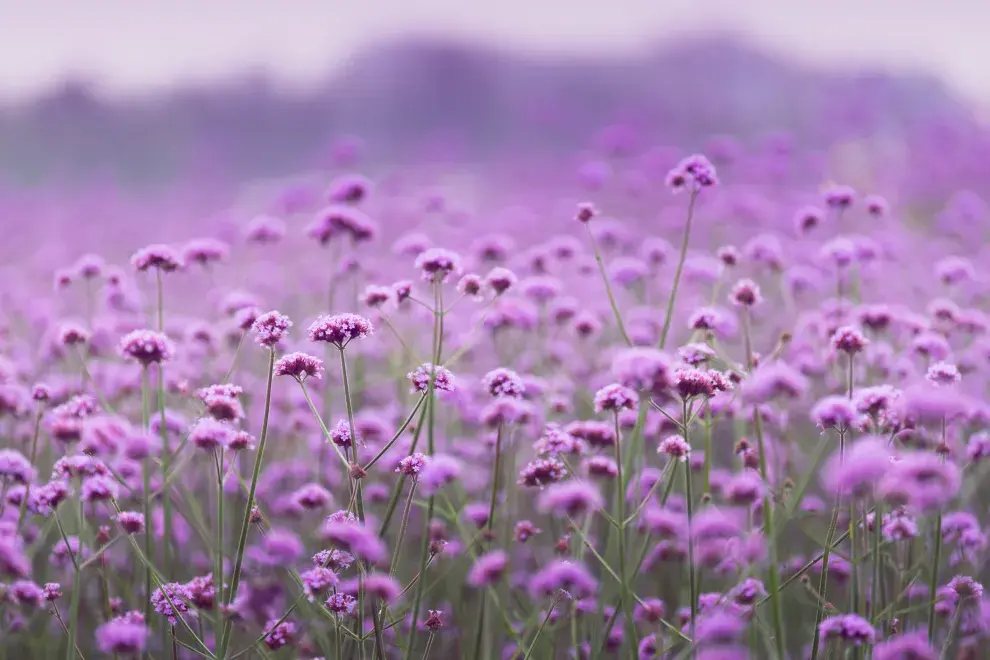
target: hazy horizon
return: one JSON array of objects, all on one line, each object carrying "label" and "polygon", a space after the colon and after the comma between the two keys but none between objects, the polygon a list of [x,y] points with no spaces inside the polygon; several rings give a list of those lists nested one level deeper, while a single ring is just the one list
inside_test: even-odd
[{"label": "hazy horizon", "polygon": [[624,0],[618,4],[577,6],[560,0],[513,0],[469,5],[455,0],[418,0],[401,4],[387,0],[373,0],[349,6],[314,0],[290,0],[283,2],[213,0],[208,4],[178,1],[166,9],[160,4],[108,0],[84,6],[69,0],[0,1],[0,98],[29,98],[71,79],[86,79],[106,94],[139,94],[180,85],[220,81],[260,69],[288,85],[305,86],[321,80],[362,50],[406,36],[432,35],[516,51],[562,54],[615,55],[640,52],[669,40],[714,33],[729,34],[776,55],[826,67],[879,69],[934,75],[971,100],[990,104],[990,79],[984,75],[979,55],[982,25],[990,24],[990,5],[975,0],[955,2],[951,11],[925,0],[860,2],[841,0],[813,5],[775,0],[707,0],[703,12],[691,0]]}]

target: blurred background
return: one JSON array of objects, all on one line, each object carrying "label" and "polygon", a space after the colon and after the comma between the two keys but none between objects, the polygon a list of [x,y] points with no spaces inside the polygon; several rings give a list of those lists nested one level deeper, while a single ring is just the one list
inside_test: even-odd
[{"label": "blurred background", "polygon": [[522,157],[547,158],[593,148],[604,126],[612,143],[645,139],[696,149],[713,133],[745,140],[786,132],[804,145],[825,145],[868,137],[896,145],[902,136],[930,129],[962,136],[982,130],[983,110],[990,101],[990,83],[982,59],[990,2],[959,0],[948,4],[919,0],[796,2],[789,0],[621,0],[614,2],[547,0],[364,0],[356,3],[331,0],[226,0],[161,2],[46,0],[0,0],[0,184],[10,190],[46,185],[73,186],[154,187],[189,180],[231,183],[319,168],[361,150],[368,163],[407,163],[425,159],[479,163]]}]

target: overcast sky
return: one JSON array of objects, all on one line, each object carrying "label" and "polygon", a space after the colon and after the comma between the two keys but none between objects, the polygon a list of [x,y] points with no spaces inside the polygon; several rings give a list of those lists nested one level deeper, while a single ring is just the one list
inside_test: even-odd
[{"label": "overcast sky", "polygon": [[866,65],[934,73],[973,99],[990,103],[990,77],[984,64],[990,52],[990,0],[551,0],[0,0],[0,97],[31,96],[74,74],[81,74],[111,93],[134,93],[187,81],[213,80],[262,66],[294,84],[311,83],[367,45],[403,34],[444,34],[509,48],[550,52],[613,53],[638,51],[662,39],[715,30],[733,32],[776,52],[816,63],[848,67]]}]

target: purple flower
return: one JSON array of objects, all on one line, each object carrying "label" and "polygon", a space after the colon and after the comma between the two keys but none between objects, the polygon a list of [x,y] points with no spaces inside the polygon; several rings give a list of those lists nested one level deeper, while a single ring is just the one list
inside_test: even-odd
[{"label": "purple flower", "polygon": [[190,240],[183,248],[183,260],[187,263],[197,263],[204,267],[208,267],[210,264],[219,262],[227,258],[229,251],[229,245],[217,239],[209,238],[203,238]]},{"label": "purple flower", "polygon": [[743,400],[749,403],[763,403],[780,398],[797,399],[803,397],[808,387],[808,381],[806,377],[782,361],[775,361],[757,368],[743,383],[741,390]]},{"label": "purple flower", "polygon": [[703,188],[718,185],[718,180],[714,166],[704,155],[694,154],[683,159],[667,174],[666,181],[667,185],[674,193],[686,189],[695,194]]},{"label": "purple flower", "polygon": [[928,642],[925,632],[920,630],[907,632],[894,636],[876,644],[873,650],[873,660],[936,660],[940,656]]},{"label": "purple flower", "polygon": [[555,457],[561,454],[574,454],[581,455],[584,451],[584,446],[582,441],[563,429],[557,423],[549,423],[545,426],[543,435],[532,445],[538,456],[545,457],[549,456]]},{"label": "purple flower", "polygon": [[264,639],[265,645],[272,650],[276,650],[294,644],[296,635],[298,631],[296,624],[288,620],[284,620],[280,622],[277,620],[271,620],[266,625],[266,633]]},{"label": "purple flower", "polygon": [[455,389],[454,378],[450,371],[444,367],[440,366],[435,366],[429,363],[424,363],[408,374],[407,377],[410,381],[412,385],[411,393],[425,393],[429,391],[430,383],[432,379],[434,389],[438,391],[452,392]]},{"label": "purple flower", "polygon": [[225,422],[210,418],[200,418],[190,430],[188,437],[190,442],[198,448],[209,452],[213,452],[218,449],[225,448],[230,442],[235,432],[234,428]]},{"label": "purple flower", "polygon": [[31,482],[37,477],[37,471],[27,458],[22,453],[13,449],[5,448],[0,450],[0,480],[16,483],[26,484]]},{"label": "purple flower", "polygon": [[168,246],[157,244],[142,248],[135,252],[131,258],[131,264],[137,270],[142,272],[151,269],[156,269],[162,272],[172,272],[182,267],[183,263],[177,252]]},{"label": "purple flower", "polygon": [[348,616],[353,614],[357,606],[357,599],[350,594],[338,593],[330,595],[325,604],[329,611],[339,616]]},{"label": "purple flower", "polygon": [[84,502],[103,502],[118,498],[119,493],[119,486],[117,482],[114,478],[106,476],[95,476],[83,480],[80,491],[80,499]]},{"label": "purple flower", "polygon": [[330,431],[330,438],[333,443],[338,446],[345,449],[350,447],[352,444],[352,440],[350,426],[347,420],[340,420]]},{"label": "purple flower", "polygon": [[24,606],[41,607],[45,599],[45,593],[43,589],[31,580],[25,579],[19,579],[10,584],[8,592],[14,603]]},{"label": "purple flower", "polygon": [[746,308],[754,307],[762,301],[762,297],[759,286],[750,279],[741,279],[733,287],[729,295],[729,300],[735,305]]},{"label": "purple flower", "polygon": [[853,355],[863,350],[869,342],[858,329],[851,326],[844,326],[837,329],[833,334],[831,338],[831,343],[835,350],[845,353],[849,355]]},{"label": "purple flower", "polygon": [[426,494],[434,494],[442,487],[454,482],[460,477],[463,467],[462,462],[455,457],[443,454],[434,454],[424,465],[419,475],[419,482]]},{"label": "purple flower", "polygon": [[145,650],[150,632],[150,628],[143,622],[143,616],[139,619],[131,614],[117,617],[99,626],[95,633],[97,646],[102,653],[111,654],[139,654]]},{"label": "purple flower", "polygon": [[127,334],[120,340],[119,347],[120,354],[125,358],[137,361],[145,367],[151,364],[160,364],[171,359],[175,351],[174,345],[168,337],[163,334],[149,330],[136,330]]},{"label": "purple flower", "polygon": [[852,401],[845,396],[831,395],[825,397],[815,404],[810,413],[811,418],[817,426],[823,429],[836,429],[843,432],[855,426],[859,416]]},{"label": "purple flower", "polygon": [[300,573],[300,578],[303,583],[304,591],[308,599],[312,602],[325,594],[333,587],[337,586],[339,583],[338,575],[327,567],[318,566]]},{"label": "purple flower", "polygon": [[861,498],[872,494],[879,483],[893,468],[890,451],[882,438],[868,437],[859,439],[847,446],[843,458],[835,451],[823,471],[823,483],[827,490],[834,494],[842,494],[855,498]]},{"label": "purple flower", "polygon": [[874,643],[876,636],[876,631],[870,623],[856,614],[843,614],[830,617],[823,620],[819,627],[821,635],[825,640],[838,640],[851,643],[855,646]]},{"label": "purple flower", "polygon": [[145,528],[145,518],[143,513],[132,511],[121,511],[116,518],[118,523],[127,534],[138,534],[143,532]]},{"label": "purple flower", "polygon": [[282,219],[270,216],[259,216],[254,218],[250,221],[245,229],[244,237],[247,241],[263,245],[276,243],[282,240],[286,233],[286,224]]},{"label": "purple flower", "polygon": [[44,585],[42,592],[45,600],[53,602],[62,598],[61,584],[54,582],[49,582]]},{"label": "purple flower", "polygon": [[387,559],[387,551],[385,545],[374,531],[357,522],[327,522],[320,530],[321,538],[360,559],[372,564],[379,564]]},{"label": "purple flower", "polygon": [[849,208],[853,203],[856,197],[856,192],[852,187],[845,185],[833,184],[826,189],[823,196],[825,203],[829,208],[841,211]]},{"label": "purple flower", "polygon": [[257,317],[252,325],[252,329],[256,336],[256,341],[261,345],[270,348],[274,348],[287,334],[288,328],[292,326],[292,321],[286,316],[276,311],[271,311],[262,314]]},{"label": "purple flower", "polygon": [[675,460],[682,462],[686,462],[691,454],[691,448],[689,444],[685,442],[684,437],[677,435],[671,435],[664,438],[660,443],[657,451],[661,454],[665,454]]},{"label": "purple flower", "polygon": [[442,618],[443,611],[439,610],[432,610],[428,610],[428,616],[424,624],[424,628],[432,632],[435,632],[443,628],[444,624]]},{"label": "purple flower", "polygon": [[921,512],[926,512],[946,506],[958,493],[961,483],[960,469],[954,463],[946,461],[934,453],[922,452],[913,452],[903,456],[900,460],[894,463],[879,485],[879,492],[887,500],[895,504],[910,506]]},{"label": "purple flower", "polygon": [[[396,578],[384,573],[376,573],[372,572],[364,576],[362,585],[367,597],[385,604],[393,604],[398,600],[402,591],[401,585]],[[340,590],[346,593],[358,594],[358,579],[351,579],[341,585]]]},{"label": "purple flower", "polygon": [[538,504],[540,510],[561,517],[567,516],[575,517],[600,510],[604,505],[604,500],[597,487],[587,482],[575,481],[566,481],[550,485],[541,493]]},{"label": "purple flower", "polygon": [[555,457],[550,457],[535,460],[526,465],[519,473],[518,484],[529,487],[542,487],[549,484],[558,482],[566,476],[567,470],[563,462]]},{"label": "purple flower", "polygon": [[350,341],[369,337],[374,331],[373,325],[367,318],[351,313],[346,313],[335,315],[324,315],[318,318],[309,328],[309,340],[315,342],[327,342],[342,350]]},{"label": "purple flower", "polygon": [[479,556],[470,569],[466,580],[470,586],[478,588],[488,587],[493,585],[500,580],[508,565],[509,561],[508,555],[503,550],[493,550]]},{"label": "purple flower", "polygon": [[608,411],[617,413],[622,410],[630,410],[635,409],[638,404],[639,398],[634,390],[617,383],[604,386],[595,393],[594,400],[594,408],[597,413]]},{"label": "purple flower", "polygon": [[526,389],[522,378],[515,372],[509,369],[503,368],[497,368],[487,373],[482,380],[482,386],[489,395],[496,398],[502,397],[517,398],[522,398],[525,394]]},{"label": "purple flower", "polygon": [[945,386],[957,384],[961,379],[961,375],[958,368],[953,364],[941,361],[931,365],[926,373],[926,380],[937,386]]},{"label": "purple flower", "polygon": [[655,349],[647,348],[630,348],[621,350],[614,358],[611,367],[611,371],[619,383],[634,390],[648,392],[652,396],[664,396],[670,387],[673,368],[672,362],[667,355]]},{"label": "purple flower", "polygon": [[496,267],[491,269],[484,279],[485,285],[497,296],[502,294],[514,286],[517,282],[517,276],[510,270],[503,267]]},{"label": "purple flower", "polygon": [[394,472],[396,472],[415,479],[420,475],[429,461],[428,457],[422,453],[417,452],[401,459]]},{"label": "purple flower", "polygon": [[441,248],[428,248],[419,253],[415,261],[415,267],[422,272],[423,280],[444,282],[451,273],[459,272],[461,268],[461,259],[459,255],[451,251]]},{"label": "purple flower", "polygon": [[166,617],[171,625],[176,625],[178,621],[177,616],[189,612],[189,605],[190,595],[187,588],[181,584],[173,582],[154,590],[151,596],[151,603],[156,613]]},{"label": "purple flower", "polygon": [[323,362],[319,358],[300,352],[294,352],[285,355],[277,360],[274,367],[274,372],[276,376],[289,376],[295,379],[301,383],[308,378],[321,378],[323,373]]},{"label": "purple flower", "polygon": [[305,510],[314,510],[326,507],[331,503],[332,499],[331,493],[321,485],[317,483],[309,483],[298,488],[292,495],[292,500]]},{"label": "purple flower", "polygon": [[534,598],[551,596],[561,590],[568,592],[572,598],[580,599],[592,596],[597,590],[598,582],[591,574],[583,564],[561,559],[552,561],[531,577],[529,581],[529,589]]}]

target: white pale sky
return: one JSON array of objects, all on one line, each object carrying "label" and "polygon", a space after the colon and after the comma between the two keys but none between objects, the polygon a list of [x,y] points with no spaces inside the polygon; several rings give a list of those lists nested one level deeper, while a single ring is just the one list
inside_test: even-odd
[{"label": "white pale sky", "polygon": [[260,67],[295,85],[315,81],[365,47],[404,34],[442,34],[511,49],[563,53],[635,53],[664,39],[714,31],[731,32],[784,56],[823,65],[861,66],[933,73],[972,99],[990,104],[990,78],[984,65],[990,52],[990,0],[0,0],[0,98],[31,96],[70,76],[80,75],[97,83],[107,93],[138,93],[188,81],[211,81]]}]

